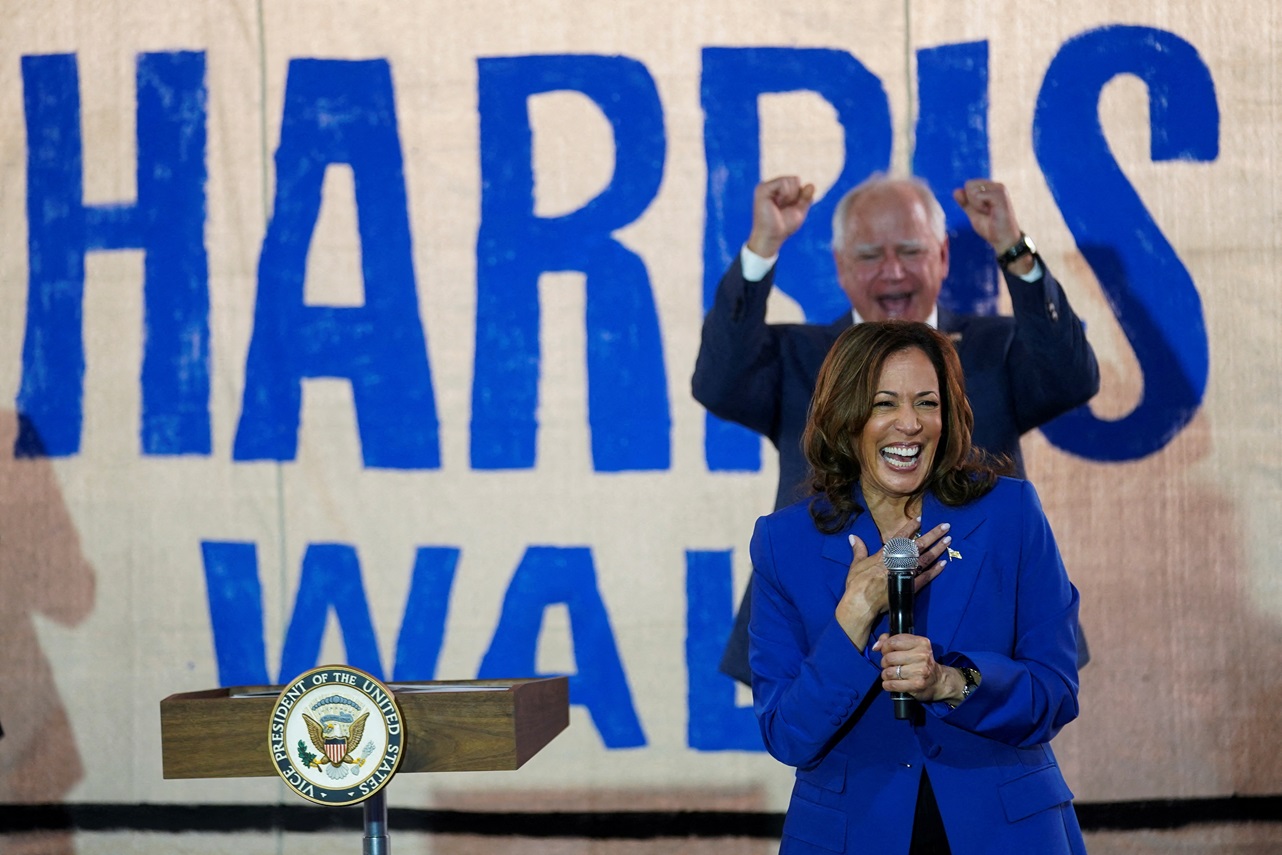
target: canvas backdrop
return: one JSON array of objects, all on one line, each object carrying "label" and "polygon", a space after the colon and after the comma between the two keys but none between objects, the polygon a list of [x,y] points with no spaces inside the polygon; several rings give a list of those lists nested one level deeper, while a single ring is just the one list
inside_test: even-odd
[{"label": "canvas backdrop", "polygon": [[[1079,802],[1282,793],[1275,722],[1282,695],[1282,593],[1273,534],[1282,504],[1276,441],[1282,422],[1279,340],[1279,11],[1264,1],[1228,16],[1196,2],[823,2],[361,2],[3,2],[0,59],[0,430],[0,802],[299,804],[277,779],[166,781],[161,776],[158,702],[170,693],[288,678],[319,663],[349,662],[387,680],[571,675],[571,727],[518,772],[400,776],[388,791],[391,805],[408,807],[782,810],[792,774],[761,750],[746,695],[714,667],[748,573],[747,545],[755,517],[770,510],[777,474],[773,449],[709,422],[688,391],[705,303],[724,263],[746,238],[753,183],[761,176],[798,174],[831,201],[872,168],[923,172],[944,196],[972,172],[1006,183],[1020,219],[1087,325],[1103,384],[1090,408],[1024,440],[1028,465],[1078,589],[1093,660],[1081,673],[1081,716],[1053,743]],[[832,319],[842,304],[823,249],[830,228],[818,213],[781,258],[772,320]],[[985,311],[1010,311],[1004,290],[962,229],[955,232],[953,303]]]}]

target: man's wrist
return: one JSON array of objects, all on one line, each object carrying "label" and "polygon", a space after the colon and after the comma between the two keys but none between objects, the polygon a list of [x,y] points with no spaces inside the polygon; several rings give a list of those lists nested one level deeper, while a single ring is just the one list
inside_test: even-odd
[{"label": "man's wrist", "polygon": [[758,282],[765,278],[776,262],[778,257],[777,255],[765,257],[754,251],[749,245],[745,244],[741,250],[740,259],[744,280],[750,282]]},{"label": "man's wrist", "polygon": [[745,245],[753,252],[763,258],[771,258],[777,256],[783,242],[768,234],[762,234],[754,229],[750,234]]},{"label": "man's wrist", "polygon": [[1016,239],[994,247],[997,255],[997,260],[1000,267],[1016,275],[1026,275],[1032,268],[1032,261],[1035,257],[1037,250],[1035,242],[1021,231]]},{"label": "man's wrist", "polygon": [[1006,266],[1005,271],[1027,282],[1035,281],[1041,276],[1042,270],[1036,255],[1027,255]]}]

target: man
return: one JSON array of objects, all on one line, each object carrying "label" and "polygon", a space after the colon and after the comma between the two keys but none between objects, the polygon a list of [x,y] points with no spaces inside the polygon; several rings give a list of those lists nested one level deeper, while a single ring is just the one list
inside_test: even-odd
[{"label": "man", "polygon": [[[766,307],[779,248],[803,225],[814,197],[814,187],[790,175],[761,182],[754,192],[752,229],[739,257],[724,274],[704,323],[692,386],[694,397],[716,416],[745,426],[770,439],[780,454],[776,509],[804,497],[806,470],[800,442],[818,369],[836,336],[853,323],[899,318],[926,322],[948,334],[958,349],[975,418],[973,444],[989,452],[1008,455],[1023,476],[1020,435],[1088,401],[1099,389],[1098,366],[1081,324],[1063,292],[1019,226],[1004,185],[985,179],[969,180],[953,194],[977,234],[992,245],[1011,296],[1013,318],[959,315],[936,305],[950,263],[944,213],[930,189],[920,179],[874,176],[849,191],[835,207],[832,246],[838,281],[854,309],[828,325],[765,323]],[[720,670],[746,683],[751,681],[747,665],[747,600],[745,596]],[[1085,644],[1078,653],[1084,665]]]}]

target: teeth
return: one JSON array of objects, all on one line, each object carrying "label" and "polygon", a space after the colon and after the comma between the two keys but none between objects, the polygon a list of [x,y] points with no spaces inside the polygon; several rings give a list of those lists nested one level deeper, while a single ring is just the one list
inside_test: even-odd
[{"label": "teeth", "polygon": [[882,449],[882,457],[890,467],[898,469],[909,470],[913,469],[917,466],[916,458],[920,452],[920,446],[889,446]]}]

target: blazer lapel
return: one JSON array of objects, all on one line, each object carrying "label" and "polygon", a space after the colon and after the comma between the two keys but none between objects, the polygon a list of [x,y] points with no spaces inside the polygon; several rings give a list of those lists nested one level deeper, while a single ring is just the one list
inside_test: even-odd
[{"label": "blazer lapel", "polygon": [[882,548],[882,544],[880,534],[869,512],[864,511],[843,530],[832,535],[825,536],[822,547],[822,556],[840,567],[825,566],[825,578],[836,599],[839,600],[844,593],[846,579],[854,552],[849,542],[849,536],[853,534],[861,539],[871,555]]},{"label": "blazer lapel", "polygon": [[950,523],[951,542],[943,557],[946,561],[945,569],[925,588],[925,608],[918,608],[916,628],[919,634],[927,635],[936,646],[945,650],[949,649],[973,593],[978,575],[985,563],[987,541],[981,531],[986,518],[972,505],[960,508],[945,507],[932,495],[927,495],[923,504],[922,530],[928,530],[943,522]]},{"label": "blazer lapel", "polygon": [[[978,576],[986,560],[987,540],[981,533],[986,517],[972,505],[960,508],[945,507],[931,494],[927,494],[923,503],[921,530],[925,531],[943,522],[949,522],[952,541],[944,555],[947,563],[942,573],[918,594],[915,621],[916,633],[930,638],[938,648],[949,649],[973,593]],[[841,598],[852,557],[849,535],[853,534],[861,539],[871,555],[882,548],[881,536],[869,512],[864,511],[842,531],[824,537],[822,547],[824,579],[835,601]]]}]

